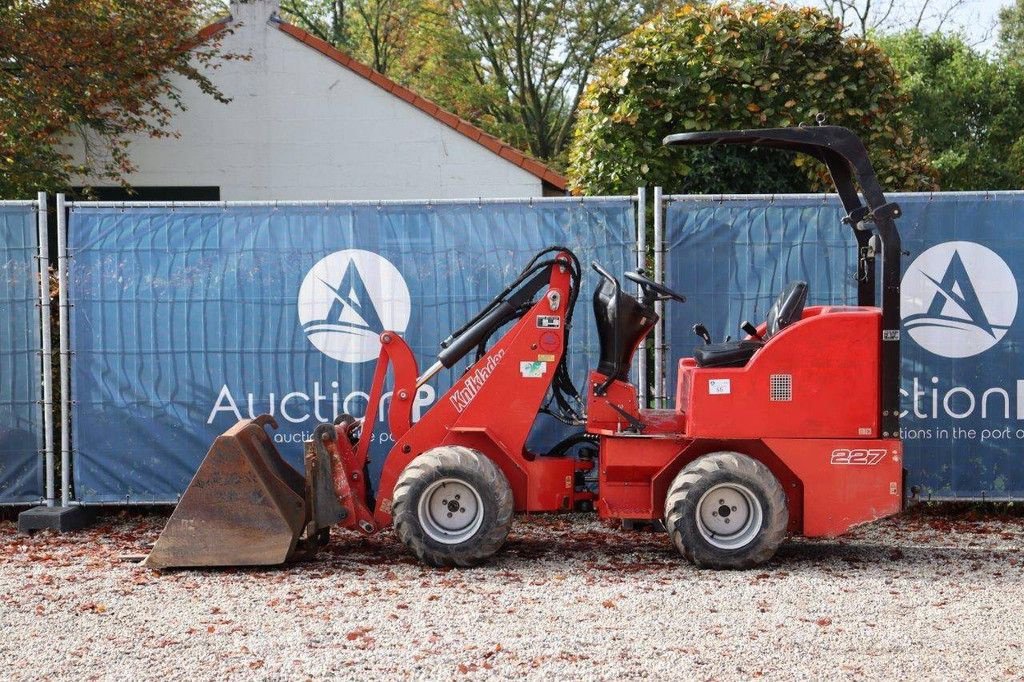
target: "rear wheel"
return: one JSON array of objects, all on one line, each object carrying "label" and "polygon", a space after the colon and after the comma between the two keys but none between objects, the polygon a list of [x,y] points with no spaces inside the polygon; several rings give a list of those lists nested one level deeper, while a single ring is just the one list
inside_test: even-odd
[{"label": "rear wheel", "polygon": [[754,567],[771,559],[784,539],[788,523],[788,508],[785,494],[779,482],[765,465],[747,456],[732,452],[719,452],[703,456],[692,462],[679,473],[670,486],[665,504],[665,525],[675,546],[688,559],[701,568],[742,569]]},{"label": "rear wheel", "polygon": [[392,512],[394,527],[399,538],[421,561],[434,566],[471,566],[486,560],[502,547],[509,532],[513,510],[513,495],[507,479],[494,462],[477,451],[459,446],[442,446],[420,455],[407,466],[399,478],[394,490]]}]

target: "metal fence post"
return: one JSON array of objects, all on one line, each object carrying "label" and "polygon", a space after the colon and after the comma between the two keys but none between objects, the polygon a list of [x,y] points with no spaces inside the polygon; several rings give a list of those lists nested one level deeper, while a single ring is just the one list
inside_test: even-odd
[{"label": "metal fence post", "polygon": [[61,507],[68,507],[71,499],[70,488],[70,409],[69,366],[70,362],[68,324],[67,263],[67,218],[64,193],[56,197],[57,219],[58,280],[59,292],[58,305],[59,309],[60,391],[61,413],[60,417],[61,437]]},{"label": "metal fence post", "polygon": [[[637,268],[639,272],[646,268],[646,187],[639,187],[637,191],[637,237],[636,241],[637,255]],[[638,407],[642,409],[647,407],[648,384],[647,379],[647,342],[646,338],[639,348],[637,364],[638,382]],[[638,293],[642,296],[642,287],[637,285]]]},{"label": "metal fence post", "polygon": [[[660,320],[655,325],[654,342],[654,408],[660,408],[665,406],[665,390],[664,381],[665,377],[664,358],[664,301],[658,301],[655,308]],[[653,280],[659,284],[664,282],[663,267],[663,201],[662,188],[658,185],[654,190],[654,232],[653,236],[654,266]]]},{"label": "metal fence post", "polygon": [[47,196],[46,192],[38,192],[37,232],[38,236],[38,263],[41,330],[42,405],[44,430],[45,485],[46,506],[51,507],[55,505],[55,470],[53,432],[52,361],[50,288],[49,275],[49,257]]}]

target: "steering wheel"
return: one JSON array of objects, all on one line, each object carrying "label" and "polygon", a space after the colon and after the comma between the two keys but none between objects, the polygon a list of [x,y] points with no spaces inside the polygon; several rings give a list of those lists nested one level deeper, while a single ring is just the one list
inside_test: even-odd
[{"label": "steering wheel", "polygon": [[641,286],[646,292],[649,291],[656,293],[656,300],[667,300],[671,299],[682,303],[686,303],[686,297],[661,284],[649,279],[643,275],[641,271],[634,271],[624,273],[625,278]]}]

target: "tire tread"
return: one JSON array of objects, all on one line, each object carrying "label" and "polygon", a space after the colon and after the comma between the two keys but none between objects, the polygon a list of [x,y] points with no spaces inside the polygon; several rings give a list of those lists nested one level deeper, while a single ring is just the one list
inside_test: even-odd
[{"label": "tire tread", "polygon": [[[474,566],[484,561],[501,549],[508,535],[514,510],[514,501],[510,485],[500,468],[489,458],[481,453],[463,446],[441,446],[418,456],[404,469],[395,486],[392,498],[392,516],[396,535],[418,559],[432,566]],[[497,511],[494,521],[483,536],[473,537],[471,547],[452,546],[451,551],[441,550],[429,544],[416,519],[416,501],[412,498],[416,484],[437,472],[446,469],[460,469],[477,473],[489,489],[495,493]]]},{"label": "tire tread", "polygon": [[[788,525],[788,507],[785,492],[770,470],[762,463],[748,456],[733,452],[718,452],[705,455],[693,461],[678,473],[670,485],[665,504],[665,525],[673,543],[683,556],[699,567],[743,569],[755,567],[771,559],[785,538]],[[690,510],[695,508],[697,500],[690,501],[692,496],[707,476],[721,471],[732,472],[756,482],[762,489],[768,499],[762,533],[766,541],[760,543],[753,552],[732,557],[707,557],[685,542],[681,529]]]}]

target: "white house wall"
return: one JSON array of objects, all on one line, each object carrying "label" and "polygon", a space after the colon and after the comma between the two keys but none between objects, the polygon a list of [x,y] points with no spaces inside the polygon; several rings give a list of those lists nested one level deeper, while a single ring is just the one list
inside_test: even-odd
[{"label": "white house wall", "polygon": [[272,26],[265,18],[270,3],[257,2],[234,6],[235,32],[223,40],[223,51],[251,55],[250,61],[227,61],[213,75],[214,83],[233,101],[221,105],[187,81],[180,85],[189,110],[174,117],[172,127],[180,133],[179,138],[133,140],[129,153],[139,170],[128,178],[135,187],[219,186],[221,200],[260,200],[393,199],[542,196],[542,180]]}]

